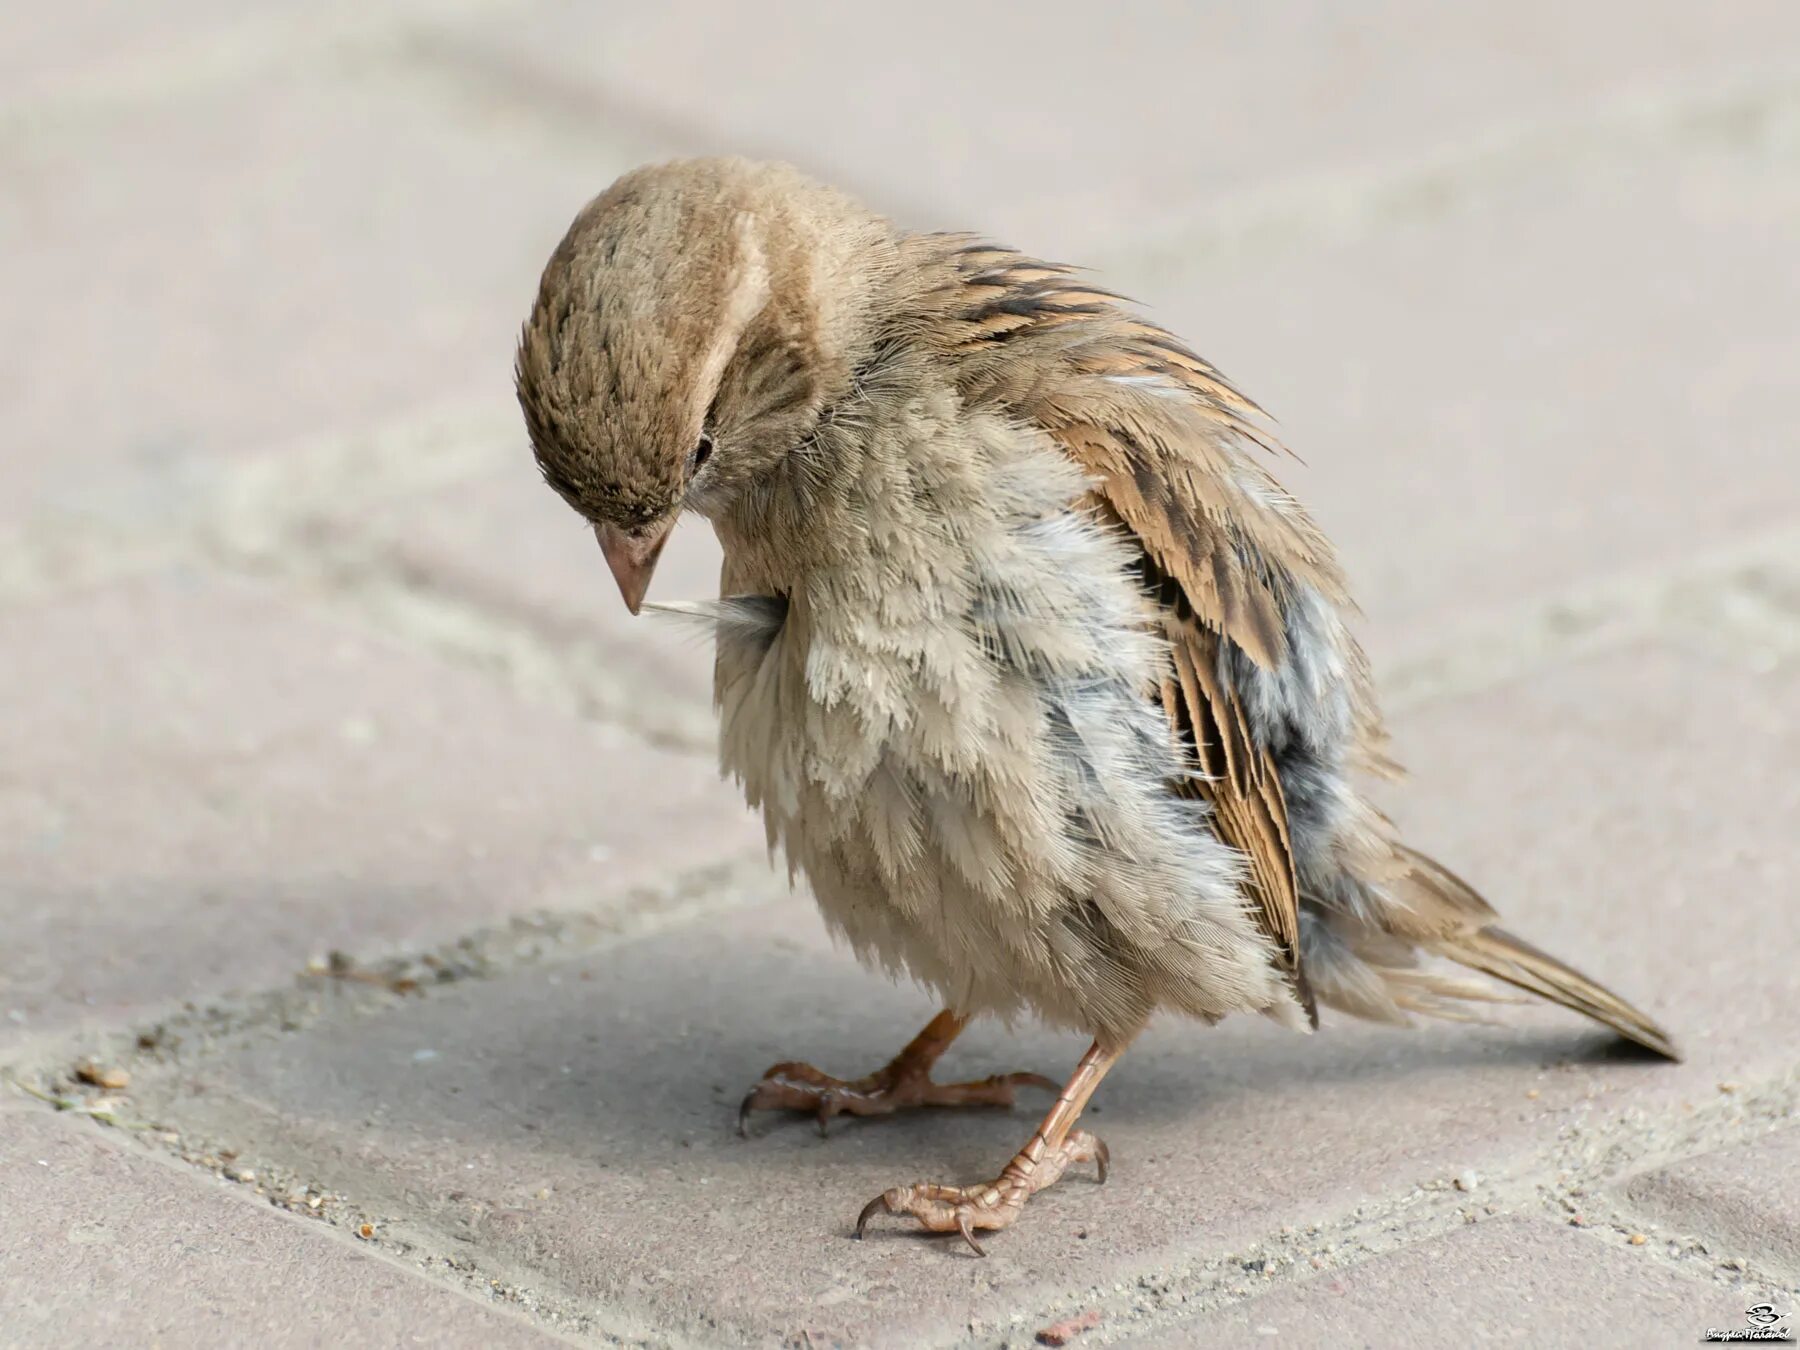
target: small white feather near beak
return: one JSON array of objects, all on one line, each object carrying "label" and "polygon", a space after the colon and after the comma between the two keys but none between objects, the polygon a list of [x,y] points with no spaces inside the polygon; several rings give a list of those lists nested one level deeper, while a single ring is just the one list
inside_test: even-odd
[{"label": "small white feather near beak", "polygon": [[785,622],[788,604],[782,596],[740,595],[711,600],[648,602],[643,609],[666,620],[680,625],[697,636],[714,638],[721,644],[765,650],[772,644]]}]

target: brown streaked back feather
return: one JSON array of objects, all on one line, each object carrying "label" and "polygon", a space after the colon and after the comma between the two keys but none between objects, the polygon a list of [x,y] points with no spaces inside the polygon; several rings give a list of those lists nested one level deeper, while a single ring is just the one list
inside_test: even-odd
[{"label": "brown streaked back feather", "polygon": [[1267,753],[1252,746],[1245,737],[1243,711],[1234,692],[1221,688],[1216,667],[1216,637],[1173,609],[1165,610],[1164,633],[1170,642],[1174,675],[1163,683],[1163,707],[1181,741],[1191,749],[1202,775],[1177,789],[1208,801],[1219,836],[1245,856],[1263,930],[1275,942],[1310,1022],[1317,1026],[1317,1009],[1299,959],[1299,899],[1285,801],[1277,774]]},{"label": "brown streaked back feather", "polygon": [[949,349],[965,397],[1010,407],[1053,435],[1098,484],[1113,517],[1129,529],[1160,573],[1174,581],[1199,622],[1222,634],[1267,669],[1283,658],[1282,600],[1294,584],[1310,585],[1335,604],[1349,604],[1329,543],[1251,452],[1277,448],[1259,408],[1171,334],[1122,307],[1119,296],[1083,281],[1074,270],[956,236],[918,236],[908,242],[949,277],[933,335]]}]

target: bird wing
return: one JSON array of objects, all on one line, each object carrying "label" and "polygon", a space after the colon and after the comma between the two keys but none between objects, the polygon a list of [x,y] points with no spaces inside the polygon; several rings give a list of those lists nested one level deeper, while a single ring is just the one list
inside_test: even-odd
[{"label": "bird wing", "polygon": [[[1259,408],[1171,334],[1131,312],[1121,297],[1088,283],[1079,272],[962,236],[915,236],[942,282],[936,308],[966,398],[1010,409],[1044,429],[1084,468],[1094,485],[1090,508],[1133,538],[1172,660],[1158,693],[1176,735],[1191,748],[1200,777],[1178,789],[1207,799],[1217,833],[1245,857],[1258,919],[1314,1023],[1317,1013],[1299,952],[1300,898],[1278,747],[1261,741],[1225,659],[1241,657],[1270,672],[1290,661],[1287,616],[1301,593],[1344,610],[1351,606],[1328,542],[1259,461],[1259,452],[1278,450]],[[1494,925],[1492,907],[1449,870],[1397,842],[1386,819],[1353,797],[1340,832],[1353,840],[1341,865],[1390,898],[1352,915],[1324,906],[1366,944],[1386,993],[1374,1004],[1321,969],[1321,991],[1365,1017],[1415,1010],[1451,1017],[1456,1000],[1493,998],[1462,983],[1415,971],[1408,951],[1388,955],[1393,937],[1583,1013],[1662,1055],[1680,1057],[1667,1032],[1636,1008],[1579,972]],[[1367,669],[1353,641],[1337,652],[1353,725],[1350,755],[1363,769],[1391,774]],[[1312,926],[1328,938],[1336,931],[1322,918]]]},{"label": "bird wing", "polygon": [[1135,540],[1143,573],[1172,652],[1171,669],[1158,692],[1175,734],[1191,749],[1201,774],[1178,789],[1209,801],[1216,832],[1246,858],[1258,922],[1275,947],[1300,999],[1316,1022],[1299,952],[1299,894],[1283,786],[1270,750],[1255,741],[1237,690],[1220,675],[1221,652],[1228,643],[1268,670],[1282,665],[1288,649],[1283,612],[1292,589],[1303,583],[1344,604],[1343,585],[1325,539],[1252,456],[1274,448],[1260,409],[1169,333],[1124,309],[1120,297],[1089,284],[1075,271],[971,240],[942,238],[951,283],[943,305],[966,393],[1020,410],[1066,449],[1093,481],[1092,508]]}]

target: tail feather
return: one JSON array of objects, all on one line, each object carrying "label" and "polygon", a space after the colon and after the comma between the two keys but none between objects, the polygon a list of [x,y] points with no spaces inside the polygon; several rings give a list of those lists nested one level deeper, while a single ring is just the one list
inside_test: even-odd
[{"label": "tail feather", "polygon": [[1329,918],[1315,910],[1302,910],[1302,965],[1320,1002],[1361,1019],[1405,1026],[1418,1016],[1495,1025],[1496,1020],[1466,1005],[1522,1003],[1524,999],[1499,991],[1490,982],[1418,969],[1419,953],[1412,943],[1372,928]]},{"label": "tail feather", "polygon": [[1472,1004],[1518,1005],[1528,1001],[1513,994],[1501,991],[1484,982],[1427,972],[1401,969],[1383,971],[1391,998],[1405,1012],[1446,1020],[1502,1026],[1498,1020],[1463,1005]]},{"label": "tail feather", "polygon": [[1644,1013],[1577,970],[1497,926],[1489,925],[1474,931],[1432,942],[1431,949],[1465,966],[1583,1014],[1612,1029],[1624,1037],[1673,1061],[1682,1059],[1670,1036]]},{"label": "tail feather", "polygon": [[1343,878],[1355,903],[1324,904],[1310,899],[1302,908],[1301,947],[1304,968],[1320,1002],[1366,1019],[1404,1024],[1415,1014],[1468,1022],[1489,1020],[1465,1005],[1519,1001],[1486,984],[1418,970],[1420,954],[1439,955],[1476,972],[1592,1018],[1631,1041],[1669,1059],[1682,1058],[1671,1037],[1644,1013],[1580,972],[1494,924],[1495,912],[1472,887],[1440,864],[1399,844],[1376,855],[1378,879]]}]

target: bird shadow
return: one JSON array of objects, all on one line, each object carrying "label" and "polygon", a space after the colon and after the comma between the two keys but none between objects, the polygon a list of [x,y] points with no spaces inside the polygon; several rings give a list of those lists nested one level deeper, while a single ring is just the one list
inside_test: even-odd
[{"label": "bird shadow", "polygon": [[[341,1097],[336,1110],[360,1114],[373,1102],[416,1131],[453,1134],[471,1144],[520,1144],[580,1161],[621,1155],[675,1166],[702,1154],[725,1160],[793,1154],[824,1143],[807,1115],[772,1112],[753,1116],[751,1154],[736,1135],[738,1105],[767,1067],[801,1059],[850,1079],[883,1065],[933,1011],[915,990],[872,978],[817,938],[788,939],[763,910],[702,933],[667,936],[410,997],[380,1018],[366,1019],[348,1005],[327,1024],[355,1022],[353,1040],[327,1033],[287,1042],[274,1058],[304,1057],[277,1081],[265,1048],[252,1047],[222,1072],[278,1099],[292,1082]],[[1104,1084],[1090,1112],[1109,1126],[1161,1135],[1201,1127],[1303,1130],[1321,1111],[1378,1110],[1397,1092],[1475,1109],[1552,1070],[1636,1071],[1649,1057],[1607,1035],[1543,1022],[1507,1027],[1434,1024],[1411,1031],[1344,1022],[1305,1037],[1248,1017],[1210,1028],[1169,1018],[1143,1035]],[[974,1174],[1016,1143],[1049,1105],[1049,1095],[1025,1088],[1011,1109],[923,1110],[832,1122],[830,1164],[912,1166],[928,1155],[934,1168]],[[939,1065],[943,1081],[1027,1069],[1061,1082],[1084,1046],[1081,1037],[1029,1024],[977,1023]]]},{"label": "bird shadow", "polygon": [[[1576,1028],[1429,1027],[1414,1031],[1353,1025],[1303,1038],[1268,1026],[1212,1029],[1170,1023],[1154,1029],[1109,1077],[1089,1113],[1112,1122],[1151,1129],[1244,1115],[1303,1117],[1327,1101],[1375,1104],[1397,1090],[1462,1099],[1500,1093],[1507,1083],[1535,1083],[1545,1072],[1648,1068],[1656,1057],[1608,1034]],[[918,1006],[885,1014],[866,1006],[827,1029],[814,1024],[795,1034],[802,1043],[779,1047],[761,1027],[793,1026],[771,1008],[702,1028],[634,1017],[632,1031],[612,1030],[586,1045],[605,1059],[567,1073],[528,1075],[509,1085],[517,1109],[543,1121],[582,1121],[628,1147],[724,1148],[741,1143],[736,1130],[740,1101],[773,1062],[805,1058],[827,1072],[855,1078],[882,1065],[924,1016]],[[1050,1095],[1022,1088],[1012,1109],[921,1110],[869,1117],[839,1116],[828,1128],[832,1142],[854,1139],[860,1152],[909,1152],[927,1136],[950,1151],[979,1150],[982,1156],[1049,1107]],[[1029,1068],[1059,1081],[1081,1047],[1079,1040],[1049,1030],[978,1027],[943,1060],[938,1077],[946,1081]],[[516,1065],[579,1059],[583,1049],[570,1045],[570,1019],[558,1015],[530,1028],[514,1024]],[[789,1153],[822,1143],[812,1115],[770,1110],[750,1117],[749,1139]]]}]

